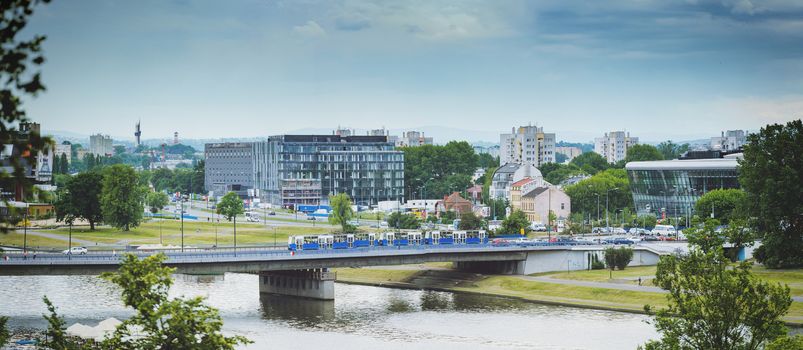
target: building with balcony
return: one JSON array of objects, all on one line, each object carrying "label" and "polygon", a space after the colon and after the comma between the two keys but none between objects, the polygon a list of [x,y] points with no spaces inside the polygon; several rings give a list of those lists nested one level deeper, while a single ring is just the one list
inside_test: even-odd
[{"label": "building with balcony", "polygon": [[594,151],[603,157],[610,163],[615,163],[625,159],[628,149],[633,145],[638,144],[638,138],[630,136],[629,132],[619,131],[614,131],[609,133],[605,133],[603,137],[595,138],[595,146]]},{"label": "building with balcony", "polygon": [[105,156],[114,154],[113,141],[110,136],[106,135],[97,134],[90,136],[90,152],[95,155]]},{"label": "building with balcony", "polygon": [[545,133],[542,127],[540,127],[530,125],[512,129],[511,134],[500,134],[500,164],[505,164],[510,163],[517,164],[530,165],[538,167],[545,163],[555,162],[556,138],[554,133]]}]

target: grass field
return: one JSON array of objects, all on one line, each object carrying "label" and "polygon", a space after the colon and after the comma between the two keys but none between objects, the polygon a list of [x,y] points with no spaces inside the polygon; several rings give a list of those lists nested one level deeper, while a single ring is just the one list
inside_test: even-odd
[{"label": "grass field", "polygon": [[[125,231],[105,226],[101,226],[92,231],[85,227],[72,229],[72,235],[74,239],[96,242],[100,245],[121,245],[160,244],[160,234],[164,245],[178,245],[181,241],[181,223],[173,220],[156,220],[144,222],[141,226]],[[278,226],[274,229],[261,224],[245,223],[237,222],[237,245],[271,245],[275,242],[280,245],[286,244],[288,235],[313,234],[320,234],[327,233],[332,230],[331,226],[316,227]],[[192,221],[184,221],[184,245],[210,245],[215,244],[216,231],[217,235],[218,246],[228,246],[233,245],[233,225],[229,222],[217,224],[208,222]],[[63,247],[65,242],[55,239],[36,236],[28,234],[29,245],[38,245],[44,247]],[[7,243],[11,245],[22,245],[22,232],[12,232],[6,235],[0,236],[0,242]],[[52,230],[41,230],[40,232],[59,235],[67,239],[69,228],[64,228]]]},{"label": "grass field", "polygon": [[[45,248],[51,249],[49,248],[67,249],[68,242],[50,238],[31,235],[27,237],[27,246],[34,249]],[[0,246],[15,246],[22,247],[24,242],[24,237],[23,233],[18,233],[11,232],[9,233],[0,233]]]}]

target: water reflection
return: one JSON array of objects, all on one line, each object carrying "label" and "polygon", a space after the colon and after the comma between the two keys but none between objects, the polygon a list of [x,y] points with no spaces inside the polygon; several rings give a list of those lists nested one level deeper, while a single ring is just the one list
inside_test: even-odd
[{"label": "water reflection", "polygon": [[308,299],[261,293],[259,297],[260,298],[261,314],[262,318],[268,320],[279,320],[291,323],[293,326],[302,328],[315,327],[320,324],[329,323],[335,319],[335,302],[332,300],[320,300]]}]

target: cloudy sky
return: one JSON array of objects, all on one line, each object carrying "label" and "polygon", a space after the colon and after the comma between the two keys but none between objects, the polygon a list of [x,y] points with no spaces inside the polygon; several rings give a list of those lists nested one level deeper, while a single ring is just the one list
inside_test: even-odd
[{"label": "cloudy sky", "polygon": [[57,1],[39,8],[26,32],[47,34],[44,79],[49,91],[26,104],[30,116],[49,130],[131,136],[133,125],[140,118],[147,138],[170,137],[175,130],[185,137],[201,138],[265,136],[304,128],[333,128],[339,125],[358,128],[442,126],[496,134],[516,125],[537,124],[557,133],[558,140],[586,141],[605,131],[624,129],[647,140],[690,139],[712,136],[724,129],[756,129],[765,124],[801,118],[803,114],[803,2],[798,0],[634,1],[433,1]]}]

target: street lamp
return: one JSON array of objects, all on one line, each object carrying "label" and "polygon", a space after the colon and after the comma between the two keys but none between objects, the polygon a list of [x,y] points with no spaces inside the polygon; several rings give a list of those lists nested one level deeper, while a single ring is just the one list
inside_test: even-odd
[{"label": "street lamp", "polygon": [[181,252],[184,252],[184,226],[183,222],[184,206],[184,201],[183,197],[180,201],[180,205],[181,207],[180,211],[181,229]]},{"label": "street lamp", "polygon": [[610,230],[609,219],[609,212],[608,208],[609,198],[609,192],[612,191],[618,190],[618,188],[614,188],[606,190],[606,229]]}]

